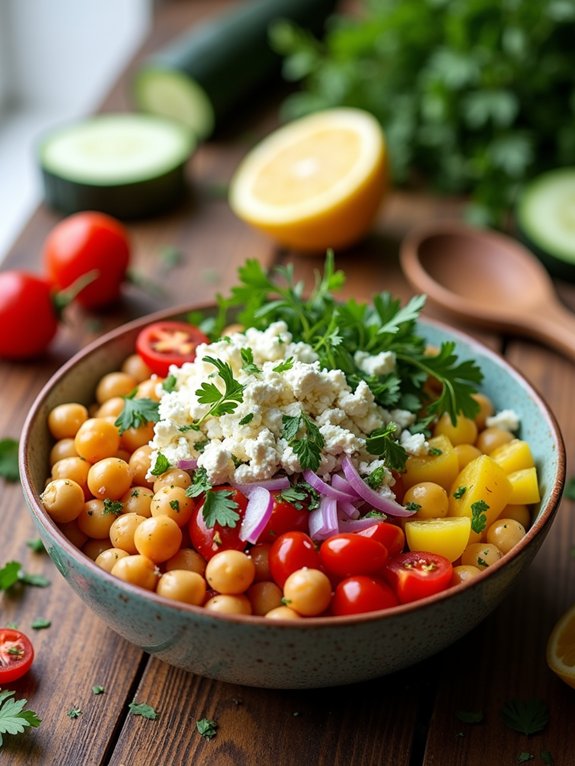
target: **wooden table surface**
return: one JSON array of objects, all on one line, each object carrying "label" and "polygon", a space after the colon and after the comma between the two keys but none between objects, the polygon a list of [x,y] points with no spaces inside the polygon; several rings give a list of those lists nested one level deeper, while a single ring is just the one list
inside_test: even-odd
[{"label": "wooden table surface", "polygon": [[[14,588],[0,595],[0,624],[15,623],[33,638],[37,656],[32,672],[11,686],[43,720],[40,727],[17,737],[6,736],[0,764],[55,766],[175,766],[179,764],[249,766],[253,764],[350,766],[497,766],[525,762],[563,766],[575,765],[575,691],[562,684],[545,666],[545,644],[554,621],[575,599],[575,522],[570,501],[564,499],[548,539],[510,597],[481,625],[447,650],[403,672],[349,687],[304,691],[273,691],[233,686],[181,672],[141,652],[110,631],[74,594],[45,554],[33,553],[25,543],[36,535],[19,486],[0,480],[0,565],[18,559],[27,571],[44,574],[52,583],[47,588]],[[45,360],[19,364],[1,363],[0,437],[18,437],[28,408],[45,381],[70,355],[95,336],[129,319],[169,305],[208,300],[233,285],[238,266],[249,256],[268,266],[291,261],[298,275],[308,279],[324,260],[281,250],[234,218],[220,192],[251,142],[268,131],[278,119],[275,104],[261,105],[236,120],[227,134],[205,144],[189,162],[190,197],[181,208],[164,217],[129,225],[134,244],[134,268],[162,291],[128,287],[121,303],[106,315],[93,316],[74,309]],[[398,245],[410,226],[418,222],[461,215],[461,206],[454,202],[396,192],[388,198],[367,241],[348,251],[336,254],[337,266],[348,273],[343,296],[366,300],[385,288],[405,300],[411,294],[398,264]],[[511,361],[544,395],[560,422],[566,442],[569,474],[575,447],[575,366],[555,352],[524,339],[482,334],[481,338]],[[193,22],[231,4],[220,0],[205,0],[193,3],[175,2],[163,5],[142,54],[153,49]],[[60,216],[40,205],[17,240],[2,267],[40,271],[42,242]],[[542,699],[549,707],[549,722],[543,732],[528,737],[506,727],[500,710],[508,699]],[[103,110],[129,110],[127,69],[103,105]],[[153,705],[160,714],[156,721],[130,715],[127,705],[135,699]],[[166,274],[161,252],[168,246],[182,251],[184,260]],[[197,719],[216,719],[219,729],[211,742],[196,733]],[[457,718],[458,711],[482,711],[483,723],[466,725]],[[563,301],[575,309],[575,287],[557,284]],[[51,628],[36,631],[30,626],[37,617],[51,620]],[[66,715],[73,706],[83,711],[76,719]],[[93,685],[104,686],[105,694],[93,695]]]}]

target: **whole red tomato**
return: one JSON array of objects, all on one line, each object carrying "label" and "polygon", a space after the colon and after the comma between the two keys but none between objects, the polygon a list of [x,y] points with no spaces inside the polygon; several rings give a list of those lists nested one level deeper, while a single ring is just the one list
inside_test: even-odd
[{"label": "whole red tomato", "polygon": [[384,544],[372,537],[363,536],[353,533],[340,533],[327,538],[321,545],[319,553],[322,564],[327,573],[336,578],[345,578],[354,575],[375,575],[381,571],[388,558],[388,551]]},{"label": "whole red tomato", "polygon": [[351,615],[391,608],[398,604],[398,599],[389,585],[378,578],[362,575],[357,575],[346,578],[337,584],[331,604],[331,611],[335,616]]},{"label": "whole red tomato", "polygon": [[0,272],[0,344],[0,357],[7,359],[28,359],[39,355],[46,350],[58,330],[58,311],[55,304],[55,295],[51,286],[47,280],[23,271]]},{"label": "whole red tomato", "polygon": [[93,280],[77,294],[76,301],[86,308],[100,308],[119,298],[122,283],[125,279],[130,260],[131,251],[127,230],[119,221],[105,214],[96,212],[80,212],[67,217],[55,226],[45,240],[43,257],[45,271],[48,279],[55,287],[61,290],[67,288],[85,275],[93,274]]},{"label": "whole red tomato", "polygon": [[306,533],[298,531],[291,531],[280,535],[271,546],[269,553],[269,566],[272,579],[282,588],[288,576],[297,570],[306,567],[314,569],[321,569],[322,567],[318,552],[312,539]]}]

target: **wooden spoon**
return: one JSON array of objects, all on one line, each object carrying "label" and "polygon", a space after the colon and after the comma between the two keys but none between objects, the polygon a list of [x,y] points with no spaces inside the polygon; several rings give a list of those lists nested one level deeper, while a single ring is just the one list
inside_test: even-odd
[{"label": "wooden spoon", "polygon": [[575,360],[575,315],[560,303],[550,276],[540,262],[524,247],[510,237],[492,231],[478,229],[457,222],[443,222],[423,227],[419,227],[406,236],[401,247],[401,265],[408,280],[413,288],[426,294],[429,301],[461,318],[474,321],[484,326],[523,334],[548,344]]}]

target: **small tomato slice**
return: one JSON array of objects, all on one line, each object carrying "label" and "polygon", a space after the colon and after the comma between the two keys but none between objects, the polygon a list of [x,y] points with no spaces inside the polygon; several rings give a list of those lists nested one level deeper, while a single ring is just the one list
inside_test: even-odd
[{"label": "small tomato slice", "polygon": [[354,575],[374,575],[381,572],[388,557],[388,550],[383,544],[373,537],[361,536],[354,533],[339,533],[328,538],[322,543],[319,552],[321,561],[326,572],[336,578],[345,578]]},{"label": "small tomato slice", "polygon": [[344,579],[336,586],[331,605],[331,613],[337,616],[358,614],[389,608],[398,605],[398,600],[390,585],[376,578],[363,575],[359,575]]},{"label": "small tomato slice", "polygon": [[365,528],[357,532],[358,535],[374,539],[383,544],[388,550],[389,556],[394,556],[402,552],[405,546],[405,535],[403,529],[398,525],[382,521],[377,521],[371,526]]},{"label": "small tomato slice", "polygon": [[269,552],[269,566],[272,579],[282,588],[288,576],[297,570],[306,567],[313,569],[321,569],[321,561],[313,541],[305,532],[291,531],[281,535],[273,543]]},{"label": "small tomato slice", "polygon": [[136,338],[136,350],[139,355],[152,371],[163,378],[168,375],[170,365],[180,366],[186,362],[194,361],[197,346],[202,343],[209,343],[209,338],[195,325],[179,322],[166,321],[154,323],[144,328]]},{"label": "small tomato slice", "polygon": [[12,682],[23,676],[31,667],[34,657],[34,650],[31,642],[24,634],[17,630],[9,628],[0,628],[0,686],[6,683]]},{"label": "small tomato slice", "polygon": [[231,549],[238,550],[244,550],[246,546],[245,541],[240,540],[239,535],[242,519],[246,509],[248,501],[244,494],[230,486],[221,485],[211,489],[210,493],[226,493],[226,497],[234,506],[234,511],[240,516],[233,525],[220,523],[216,521],[210,525],[206,520],[204,511],[206,507],[206,496],[204,496],[192,514],[188,527],[191,541],[195,549],[207,560],[211,559],[218,551]]},{"label": "small tomato slice", "polygon": [[451,584],[453,567],[448,559],[440,555],[426,552],[410,551],[390,558],[386,564],[383,571],[384,577],[393,589],[401,603],[409,603],[438,593],[448,588]]}]

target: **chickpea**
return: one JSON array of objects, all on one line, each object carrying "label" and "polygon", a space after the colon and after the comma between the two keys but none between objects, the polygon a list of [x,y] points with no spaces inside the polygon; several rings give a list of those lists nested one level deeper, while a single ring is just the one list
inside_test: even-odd
[{"label": "chickpea", "polygon": [[121,397],[114,397],[107,400],[101,405],[98,408],[95,412],[95,417],[112,417],[116,420],[122,412],[125,405],[125,400]]},{"label": "chickpea", "polygon": [[78,455],[93,463],[105,458],[113,456],[119,448],[120,444],[120,437],[118,429],[115,425],[105,418],[90,418],[83,423],[78,430],[75,437],[75,447]]},{"label": "chickpea", "polygon": [[155,479],[153,487],[155,494],[163,487],[181,487],[185,489],[191,485],[191,477],[189,473],[182,469],[176,468],[172,468],[163,473]]},{"label": "chickpea", "polygon": [[84,492],[82,487],[74,481],[70,479],[55,479],[49,483],[41,495],[41,499],[44,507],[52,519],[58,523],[64,523],[73,521],[79,517],[83,510],[84,506]]},{"label": "chickpea", "polygon": [[159,575],[156,565],[154,562],[145,556],[136,554],[123,557],[116,562],[111,570],[111,574],[131,584],[139,586],[151,591],[155,590]]},{"label": "chickpea", "polygon": [[77,455],[74,444],[74,439],[70,436],[65,438],[61,439],[54,444],[50,452],[50,464],[51,466],[62,459],[70,457],[76,457]]},{"label": "chickpea", "polygon": [[114,547],[121,549],[130,554],[134,554],[138,553],[134,541],[135,532],[138,526],[147,518],[134,513],[123,513],[115,518],[110,528],[109,535],[110,541]]},{"label": "chickpea", "polygon": [[131,427],[125,430],[121,435],[120,442],[121,446],[131,453],[138,448],[146,445],[150,442],[154,435],[154,425],[152,422],[148,422],[136,427]]},{"label": "chickpea", "polygon": [[514,438],[511,432],[493,425],[492,427],[488,427],[479,433],[476,442],[476,446],[485,454],[489,454],[501,445],[510,441]]},{"label": "chickpea", "polygon": [[156,587],[156,593],[167,598],[198,606],[203,604],[206,593],[206,582],[202,576],[196,572],[176,569],[165,572],[160,578]]},{"label": "chickpea", "polygon": [[235,550],[224,550],[215,554],[207,563],[205,574],[206,579],[210,587],[219,593],[233,595],[244,593],[253,582],[255,574],[255,567],[251,558],[243,552]]},{"label": "chickpea", "polygon": [[124,513],[135,513],[144,517],[151,517],[151,502],[154,494],[150,488],[143,486],[136,486],[132,485],[124,494],[120,499],[123,505]]},{"label": "chickpea", "polygon": [[132,454],[129,460],[129,464],[132,474],[134,483],[140,486],[153,487],[153,481],[148,480],[146,477],[151,467],[150,459],[151,455],[151,448],[148,444],[138,448],[132,453]]},{"label": "chickpea", "polygon": [[205,609],[223,614],[246,615],[251,614],[251,603],[246,595],[242,594],[235,595],[223,594],[217,594],[206,601],[204,605]]},{"label": "chickpea", "polygon": [[411,504],[418,507],[416,512],[412,518],[416,519],[437,518],[447,516],[449,504],[449,500],[446,490],[441,486],[433,482],[421,482],[412,486],[404,493],[403,504],[407,506]]},{"label": "chickpea", "polygon": [[48,427],[53,437],[58,440],[65,438],[74,438],[79,428],[88,418],[88,411],[86,407],[78,403],[66,403],[57,406],[52,409],[48,416]]},{"label": "chickpea", "polygon": [[512,519],[520,523],[526,530],[530,528],[531,524],[531,513],[528,506],[523,504],[510,504],[505,507],[501,515],[501,518]]},{"label": "chickpea", "polygon": [[449,413],[443,413],[438,420],[433,430],[433,436],[444,435],[448,438],[454,446],[460,444],[469,443],[471,444],[475,442],[478,433],[477,426],[474,420],[461,415],[456,418],[456,424],[452,423]]},{"label": "chickpea", "polygon": [[254,582],[250,587],[247,592],[248,597],[252,605],[252,613],[258,615],[265,615],[273,609],[280,607],[282,604],[282,592],[278,585],[271,581]]},{"label": "chickpea", "polygon": [[469,565],[458,565],[453,568],[453,572],[451,584],[454,586],[469,581],[478,575],[481,570],[477,566]]},{"label": "chickpea", "polygon": [[80,548],[90,539],[79,528],[76,520],[58,524],[60,530],[70,541],[74,545],[78,548]]},{"label": "chickpea", "polygon": [[100,405],[113,398],[122,397],[127,395],[137,387],[137,382],[134,377],[124,372],[119,371],[106,374],[100,380],[96,389],[96,400]]},{"label": "chickpea", "polygon": [[288,606],[303,616],[317,616],[326,610],[331,600],[332,594],[332,585],[326,574],[317,569],[304,567],[290,574],[283,585],[284,598]]},{"label": "chickpea", "polygon": [[162,514],[161,516],[146,518],[136,529],[134,535],[134,541],[137,551],[156,563],[164,562],[174,556],[181,547],[182,539],[182,532],[174,520]]},{"label": "chickpea", "polygon": [[495,544],[504,554],[511,550],[526,534],[526,530],[524,526],[516,520],[508,518],[500,518],[488,527],[486,538],[488,543]]},{"label": "chickpea", "polygon": [[205,559],[196,551],[192,548],[182,547],[177,553],[165,562],[164,567],[165,571],[169,571],[175,569],[192,571],[204,576],[206,565]]},{"label": "chickpea", "polygon": [[160,399],[161,393],[157,392],[159,387],[161,391],[161,384],[164,378],[154,375],[138,384],[136,398],[148,398],[154,401],[159,401]]},{"label": "chickpea", "polygon": [[265,617],[269,619],[286,619],[290,620],[295,619],[302,619],[302,617],[299,613],[287,606],[283,605],[273,609],[266,613]]},{"label": "chickpea", "polygon": [[461,557],[461,564],[474,566],[482,570],[498,561],[503,555],[501,551],[496,545],[489,543],[471,543],[464,551]]},{"label": "chickpea", "polygon": [[53,464],[52,469],[52,479],[69,479],[74,481],[82,487],[86,500],[89,496],[89,490],[87,480],[91,464],[84,459],[78,456],[71,456],[60,460]]},{"label": "chickpea", "polygon": [[115,514],[104,501],[97,499],[91,499],[84,503],[84,506],[77,520],[80,530],[90,538],[101,540],[107,540],[109,545],[109,534],[110,528],[115,518]]},{"label": "chickpea", "polygon": [[102,552],[110,548],[109,540],[99,539],[89,539],[82,547],[82,551],[90,558],[95,561]]},{"label": "chickpea", "polygon": [[250,548],[250,555],[255,567],[255,574],[254,581],[264,581],[271,580],[271,575],[269,565],[269,551],[272,545],[265,543],[259,543]]},{"label": "chickpea", "polygon": [[112,572],[113,567],[117,561],[129,555],[127,551],[115,547],[111,548],[108,548],[104,550],[96,557],[95,562],[99,567],[110,573]]},{"label": "chickpea", "polygon": [[479,432],[486,427],[486,419],[494,414],[494,406],[490,398],[482,393],[478,392],[471,395],[479,405],[479,410],[474,419]]},{"label": "chickpea", "polygon": [[98,461],[91,466],[89,470],[87,479],[88,487],[94,497],[102,499],[107,498],[113,500],[118,500],[130,488],[132,481],[132,476],[128,462],[115,457],[109,457]]},{"label": "chickpea", "polygon": [[481,450],[476,446],[469,444],[462,444],[454,446],[454,449],[458,459],[459,470],[463,468],[474,459],[482,455]]},{"label": "chickpea", "polygon": [[122,372],[126,373],[136,380],[137,384],[150,377],[152,373],[148,366],[139,355],[135,353],[127,357],[123,363],[121,368]]},{"label": "chickpea", "polygon": [[186,495],[185,489],[179,486],[164,486],[154,493],[151,503],[151,512],[152,516],[159,516],[164,515],[169,517],[175,521],[179,527],[183,527],[188,524],[192,516],[195,506],[194,500]]}]

